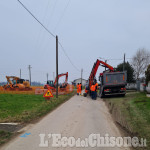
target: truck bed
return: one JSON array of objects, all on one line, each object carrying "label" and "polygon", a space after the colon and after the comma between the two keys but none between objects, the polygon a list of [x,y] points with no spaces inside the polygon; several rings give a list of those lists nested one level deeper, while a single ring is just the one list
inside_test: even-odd
[{"label": "truck bed", "polygon": [[119,94],[125,95],[126,93],[126,88],[125,88],[127,81],[126,83],[127,77],[127,73],[125,72],[104,72],[103,75],[101,83],[102,82],[100,89],[100,94],[101,96],[108,95],[116,95],[114,94],[121,95]]}]

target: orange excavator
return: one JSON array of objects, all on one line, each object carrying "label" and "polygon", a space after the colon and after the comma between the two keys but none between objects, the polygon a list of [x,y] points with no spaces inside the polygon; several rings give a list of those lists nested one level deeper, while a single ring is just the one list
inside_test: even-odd
[{"label": "orange excavator", "polygon": [[[53,80],[48,80],[46,85],[44,85],[44,89],[48,89],[55,90],[56,88],[57,78],[56,76],[55,81],[54,83]],[[65,76],[66,76],[65,82],[60,85],[60,88],[65,88],[67,86],[68,82],[68,71],[67,73],[63,73],[58,75],[58,81],[60,77]]]},{"label": "orange excavator", "polygon": [[31,89],[29,81],[24,79],[20,79],[19,77],[13,76],[6,76],[7,82],[7,84],[2,87],[6,90],[14,91],[15,90],[22,91],[26,90],[24,91],[32,90],[32,87]]}]

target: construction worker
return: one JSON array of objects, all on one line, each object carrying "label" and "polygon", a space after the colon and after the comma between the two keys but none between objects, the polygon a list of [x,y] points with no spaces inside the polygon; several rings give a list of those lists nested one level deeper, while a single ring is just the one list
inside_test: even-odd
[{"label": "construction worker", "polygon": [[77,85],[77,95],[79,95],[79,82]]},{"label": "construction worker", "polygon": [[80,82],[81,86],[81,92],[82,90],[82,84]]},{"label": "construction worker", "polygon": [[79,85],[79,95],[81,95],[82,87],[81,82]]},{"label": "construction worker", "polygon": [[97,97],[98,84],[96,81],[95,88],[95,101]]},{"label": "construction worker", "polygon": [[94,82],[90,88],[91,92],[91,98],[94,100],[96,96],[95,97],[95,92],[96,88]]}]

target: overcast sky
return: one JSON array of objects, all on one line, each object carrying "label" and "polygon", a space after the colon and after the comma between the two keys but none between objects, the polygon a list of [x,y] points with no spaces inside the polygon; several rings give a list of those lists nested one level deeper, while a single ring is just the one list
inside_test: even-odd
[{"label": "overcast sky", "polygon": [[[127,58],[131,58],[135,53],[138,48],[145,48],[150,50],[150,0],[20,0],[54,35],[58,35],[60,41],[64,47],[68,55],[76,67],[80,70],[83,68],[83,77],[87,79],[94,63],[97,58],[101,57],[107,59],[122,59],[125,52]],[[17,0],[0,0],[0,76],[0,81],[6,81],[5,76],[8,75],[14,75],[19,76],[19,69],[22,68],[22,78],[29,79],[28,70],[28,65],[32,65],[32,81],[39,81],[43,82],[46,81],[46,73],[49,73],[49,79],[53,79],[53,72],[55,72],[55,56],[55,39],[46,32],[23,7],[19,4]],[[64,54],[59,46],[59,73],[69,72],[69,81],[80,77],[81,73],[75,69]],[[107,63],[115,67],[123,60],[111,60]],[[102,68],[98,70],[98,74],[104,69]]]}]

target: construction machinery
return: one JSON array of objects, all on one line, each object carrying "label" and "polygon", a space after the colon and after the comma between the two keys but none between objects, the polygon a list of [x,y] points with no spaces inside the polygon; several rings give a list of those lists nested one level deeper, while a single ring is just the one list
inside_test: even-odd
[{"label": "construction machinery", "polygon": [[[44,85],[44,89],[48,89],[55,90],[56,88],[57,78],[56,76],[55,81],[54,83],[53,80],[48,80],[46,85]],[[67,86],[68,82],[68,71],[67,73],[63,73],[58,75],[58,81],[60,77],[65,76],[66,76],[65,82],[60,85],[60,88],[65,88]]]},{"label": "construction machinery", "polygon": [[103,96],[108,95],[121,94],[123,97],[126,93],[126,89],[125,87],[127,83],[126,82],[127,75],[125,71],[123,72],[118,72],[111,66],[105,62],[102,61],[97,59],[97,60],[94,64],[88,80],[87,87],[86,85],[84,96],[87,96],[88,92],[90,95],[90,88],[93,83],[96,83],[96,74],[98,69],[100,65],[103,67],[108,68],[102,73],[100,73],[99,80],[100,80],[99,89],[99,96],[101,97],[105,97]]},{"label": "construction machinery", "polygon": [[2,87],[6,90],[13,90],[11,91],[15,90],[24,91],[32,90],[32,87],[31,89],[29,81],[24,79],[20,79],[19,77],[13,76],[6,76],[7,82],[7,84]]},{"label": "construction machinery", "polygon": [[[73,91],[74,87],[73,85],[68,84],[68,71],[67,73],[63,73],[58,75],[58,81],[60,77],[65,76],[65,82],[61,84],[58,84],[58,91],[59,95],[69,94],[69,93]],[[36,94],[44,94],[47,90],[47,89],[51,90],[51,91],[55,96],[56,92],[56,86],[57,82],[57,78],[56,76],[55,81],[51,80],[49,80],[48,79],[47,84],[44,85],[44,89],[37,88],[35,91]]]}]

